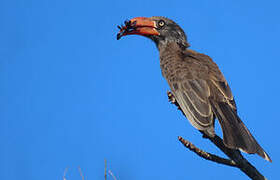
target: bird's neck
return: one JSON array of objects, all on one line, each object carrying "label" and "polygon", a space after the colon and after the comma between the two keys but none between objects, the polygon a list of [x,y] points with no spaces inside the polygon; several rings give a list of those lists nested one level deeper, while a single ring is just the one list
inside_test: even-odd
[{"label": "bird's neck", "polygon": [[156,42],[157,47],[159,51],[163,51],[168,50],[171,48],[175,50],[179,49],[183,51],[187,49],[187,48],[191,46],[186,42],[188,41],[183,40],[185,41],[173,41],[164,40]]},{"label": "bird's neck", "polygon": [[184,50],[185,52],[186,48],[182,48],[181,45],[175,42],[172,42],[165,44],[165,46],[160,46],[158,47],[160,56],[160,64],[163,76],[165,77],[165,70],[167,70],[170,64],[174,64],[174,62],[175,62],[182,59],[183,54],[184,56]]},{"label": "bird's neck", "polygon": [[187,48],[185,45],[175,42],[170,42],[168,43],[162,44],[158,44],[157,46],[160,53],[160,57],[167,56],[179,55],[180,54],[184,52]]}]

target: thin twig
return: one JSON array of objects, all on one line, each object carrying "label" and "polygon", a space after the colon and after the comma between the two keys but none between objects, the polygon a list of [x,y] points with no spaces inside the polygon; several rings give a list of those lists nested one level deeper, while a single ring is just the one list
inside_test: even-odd
[{"label": "thin twig", "polygon": [[68,168],[65,168],[63,178],[63,180],[66,180],[66,174],[68,170]]},{"label": "thin twig", "polygon": [[117,180],[115,176],[114,175],[110,169],[108,172],[111,176],[112,176],[114,180]]},{"label": "thin twig", "polygon": [[235,162],[232,160],[226,159],[210,153],[204,151],[196,147],[195,145],[181,137],[180,135],[178,138],[181,143],[187,148],[195,153],[199,156],[207,160],[209,160],[217,163],[226,165],[235,167],[237,166]]},{"label": "thin twig", "polygon": [[84,176],[82,172],[82,170],[79,166],[78,168],[79,172],[81,177],[82,177],[82,180],[84,180]]},{"label": "thin twig", "polygon": [[105,165],[104,176],[105,180],[107,180],[107,162],[105,158],[104,161]]}]

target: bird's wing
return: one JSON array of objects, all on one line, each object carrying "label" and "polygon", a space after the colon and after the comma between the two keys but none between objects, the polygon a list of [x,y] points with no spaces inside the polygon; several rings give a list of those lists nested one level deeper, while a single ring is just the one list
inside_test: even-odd
[{"label": "bird's wing", "polygon": [[[175,72],[173,73],[167,73],[168,75],[167,80],[176,99],[182,110],[190,122],[194,127],[207,133],[208,135],[213,137],[215,135],[213,121],[214,123],[214,115],[209,100],[210,94],[210,90],[206,79],[201,78],[200,74],[202,74],[208,71],[207,69],[203,68],[201,63],[193,61],[192,57],[184,57],[183,61],[178,61],[173,64],[173,68],[176,70],[169,70],[169,72]],[[197,73],[197,72],[202,72],[198,74]]]},{"label": "bird's wing", "polygon": [[237,114],[237,111],[234,99],[230,88],[227,82],[217,66],[211,59],[211,58],[205,55],[205,58],[208,58],[209,76],[207,83],[210,90],[210,94],[209,101],[211,105],[212,109],[220,124],[222,128],[223,134],[223,140],[226,146],[234,149],[238,148],[243,150],[248,153],[255,153],[258,146],[259,146],[249,131],[241,120]]},{"label": "bird's wing", "polygon": [[193,126],[200,130],[206,130],[210,128],[211,128],[211,132],[209,132],[212,137],[214,135],[213,126],[213,115],[211,107],[208,98],[210,94],[210,91],[207,85],[206,81],[197,79],[186,79],[182,81],[173,82],[173,86],[177,87],[174,92],[175,97],[177,101],[184,113],[187,117]]},{"label": "bird's wing", "polygon": [[209,75],[209,79],[207,83],[210,90],[210,94],[209,101],[214,114],[218,119],[222,129],[223,135],[223,140],[225,145],[230,148],[235,149],[239,149],[247,153],[256,153],[261,156],[266,160],[271,161],[270,157],[268,155],[262,148],[255,139],[245,125],[241,120],[238,115],[236,106],[231,90],[227,82],[217,66],[211,59],[211,58],[205,55],[205,58],[208,58]]}]

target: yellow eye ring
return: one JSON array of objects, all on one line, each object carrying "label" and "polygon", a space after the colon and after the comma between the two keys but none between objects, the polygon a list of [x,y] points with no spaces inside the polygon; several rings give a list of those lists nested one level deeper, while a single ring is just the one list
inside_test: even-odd
[{"label": "yellow eye ring", "polygon": [[163,20],[160,20],[158,23],[159,26],[162,27],[166,24],[165,23]]}]

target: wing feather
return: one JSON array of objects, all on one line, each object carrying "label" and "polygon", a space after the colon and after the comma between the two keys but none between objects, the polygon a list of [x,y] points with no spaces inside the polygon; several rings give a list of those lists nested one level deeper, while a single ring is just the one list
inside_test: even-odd
[{"label": "wing feather", "polygon": [[177,88],[174,93],[176,99],[181,108],[186,116],[194,127],[200,130],[214,129],[213,128],[213,115],[212,111],[211,106],[208,100],[210,93],[209,88],[207,85],[206,81],[202,80],[189,79],[185,79],[184,81],[176,83]]}]

